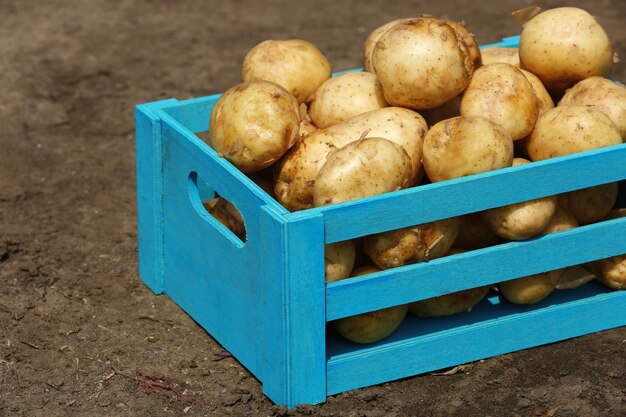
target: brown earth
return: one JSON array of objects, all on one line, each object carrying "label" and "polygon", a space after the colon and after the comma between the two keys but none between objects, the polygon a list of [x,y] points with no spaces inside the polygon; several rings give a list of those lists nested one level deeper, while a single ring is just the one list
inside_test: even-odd
[{"label": "brown earth", "polygon": [[[0,416],[145,415],[234,416],[299,415],[326,416],[613,416],[626,415],[626,328],[621,328],[471,364],[461,372],[448,376],[426,375],[334,396],[324,405],[301,407],[294,411],[275,406],[262,395],[260,384],[206,333],[165,296],[155,297],[138,279],[134,163],[133,104],[173,97],[181,99],[219,92],[239,82],[241,60],[251,47],[263,39],[297,37],[311,40],[327,54],[337,71],[359,66],[362,42],[369,31],[391,19],[424,13],[464,20],[483,45],[521,30],[508,13],[528,3],[509,0],[483,2],[429,2],[243,1],[198,1],[132,0],[56,1],[0,0]],[[619,53],[626,58],[626,7],[623,0],[568,3],[587,7],[606,29]],[[614,74],[626,81],[626,67],[620,63]],[[564,5],[564,1],[545,1],[544,8]]]}]

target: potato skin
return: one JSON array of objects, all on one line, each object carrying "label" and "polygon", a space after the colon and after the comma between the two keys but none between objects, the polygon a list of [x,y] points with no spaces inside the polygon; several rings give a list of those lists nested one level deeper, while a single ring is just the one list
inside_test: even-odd
[{"label": "potato skin", "polygon": [[403,18],[391,21],[377,28],[370,33],[366,39],[364,46],[363,63],[364,71],[373,73],[374,69],[372,63],[372,59],[373,51],[377,43],[381,36],[391,28],[396,25],[402,23],[407,23],[416,18]]},{"label": "potato skin", "polygon": [[422,262],[444,256],[450,250],[456,239],[459,228],[459,217],[455,217],[424,224],[390,231],[364,237],[364,251],[377,266],[383,269],[393,268],[417,262]]},{"label": "potato skin", "polygon": [[325,262],[325,282],[331,282],[341,280],[349,277],[355,264],[356,251],[354,243],[352,240],[349,240],[325,245],[325,250],[324,254]]},{"label": "potato skin", "polygon": [[521,67],[528,70],[539,77],[548,90],[555,92],[561,92],[577,82],[593,75],[608,76],[613,66],[613,50],[607,35],[603,29],[591,15],[582,9],[570,7],[563,7],[544,11],[527,22],[522,31],[520,39],[519,51]]},{"label": "potato skin", "polygon": [[[338,333],[347,339],[355,343],[365,344],[377,342],[389,336],[399,327],[406,315],[408,309],[407,305],[400,305],[344,318],[332,322]],[[381,270],[373,266],[369,265],[356,269],[351,276],[358,276],[373,273]]]},{"label": "potato skin", "polygon": [[513,143],[508,132],[494,122],[481,117],[465,117],[461,116],[437,123],[427,132],[423,150],[423,161],[426,172],[431,181],[437,182],[511,166],[513,159]]},{"label": "potato skin", "polygon": [[585,106],[557,106],[541,115],[528,140],[527,150],[530,160],[537,161],[618,144],[622,143],[622,139],[617,129],[608,116],[596,109]]},{"label": "potato skin", "polygon": [[514,66],[518,68],[520,67],[519,52],[518,48],[514,48],[500,47],[495,46],[491,47],[481,49],[482,63],[483,65],[487,65],[492,64],[498,62],[506,63]]},{"label": "potato skin", "polygon": [[474,64],[466,43],[460,40],[454,28],[443,20],[427,17],[421,17],[394,26],[384,33],[375,45],[372,58],[373,68],[382,85],[386,100],[392,105],[416,109],[425,109],[438,107],[461,93],[468,85],[474,69]]},{"label": "potato skin", "polygon": [[318,130],[299,142],[282,158],[277,167],[276,176],[274,187],[278,201],[289,210],[294,211],[313,207],[313,186],[316,176],[325,162],[329,152],[337,148],[341,148],[351,142],[358,139],[367,131],[366,137],[384,137],[402,146],[411,159],[412,170],[410,185],[414,185],[422,177],[422,168],[421,164],[423,139],[428,128],[424,119],[417,113],[408,109],[393,107],[388,107],[359,115],[325,129]]},{"label": "potato skin", "polygon": [[573,105],[583,105],[592,107],[601,111],[607,115],[619,130],[622,140],[626,140],[626,87],[605,78],[597,76],[593,76],[579,82],[571,88],[567,90],[565,94],[559,102],[558,106]]},{"label": "potato skin", "polygon": [[405,150],[400,146],[384,138],[367,138],[357,140],[330,154],[316,177],[313,189],[314,204],[316,207],[325,205],[338,203],[399,190],[408,186],[411,175],[411,161]]},{"label": "potato skin", "polygon": [[542,115],[546,111],[555,107],[554,101],[545,87],[539,78],[530,72],[521,68],[520,70],[529,82],[531,85],[536,96],[539,101],[539,107],[538,116]]},{"label": "potato skin", "polygon": [[617,200],[618,192],[618,183],[614,182],[561,194],[558,197],[558,204],[562,207],[571,212],[575,219],[582,225],[594,223],[602,220],[611,212]]},{"label": "potato skin", "polygon": [[314,124],[319,128],[325,128],[348,119],[357,115],[389,106],[384,97],[382,87],[375,74],[367,72],[351,72],[338,75],[325,81],[308,100],[309,108],[309,114]]},{"label": "potato skin", "polygon": [[269,166],[279,159],[295,142],[299,135],[300,112],[295,98],[279,85],[265,81],[252,81],[237,85],[224,93],[219,99],[212,112],[209,133],[210,145],[220,154],[243,172],[247,173],[256,172]]},{"label": "potato skin", "polygon": [[535,125],[539,112],[539,101],[529,81],[519,69],[509,64],[503,63],[495,63],[479,68],[475,73],[461,100],[460,113],[464,116],[481,116],[487,118],[500,125],[509,132],[513,140],[518,140],[529,134]]},{"label": "potato skin", "polygon": [[328,60],[317,47],[307,41],[299,39],[292,39],[288,40],[267,40],[258,44],[249,51],[244,60],[242,70],[242,81],[261,80],[271,81],[280,85],[296,97],[298,103],[303,103],[326,80],[331,77],[331,66]]}]

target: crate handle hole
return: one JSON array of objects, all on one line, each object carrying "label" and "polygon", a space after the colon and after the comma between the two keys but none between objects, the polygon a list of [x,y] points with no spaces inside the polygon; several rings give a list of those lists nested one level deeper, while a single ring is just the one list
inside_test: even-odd
[{"label": "crate handle hole", "polygon": [[244,219],[240,212],[235,205],[217,193],[211,198],[202,199],[198,186],[199,180],[198,174],[193,171],[189,174],[189,195],[192,205],[198,214],[220,232],[237,247],[244,247],[246,240],[246,228]]}]

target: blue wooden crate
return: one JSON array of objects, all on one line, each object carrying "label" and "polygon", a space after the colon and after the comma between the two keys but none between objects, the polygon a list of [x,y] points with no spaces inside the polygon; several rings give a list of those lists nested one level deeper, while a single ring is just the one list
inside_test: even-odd
[{"label": "blue wooden crate", "polygon": [[[166,293],[262,382],[264,393],[275,403],[289,406],[322,402],[332,394],[620,326],[626,325],[626,291],[612,291],[594,282],[575,290],[559,291],[533,306],[515,306],[502,301],[495,295],[478,305],[470,314],[431,319],[408,317],[392,337],[372,345],[355,345],[326,332],[327,321],[624,253],[626,253],[626,217],[524,241],[509,243],[328,284],[324,283],[324,244],[349,239],[615,181],[623,187],[626,176],[626,144],[447,181],[350,202],[290,213],[195,135],[207,131],[210,113],[219,95],[183,101],[167,100],[136,106],[138,220],[139,224],[139,265],[142,281],[157,294]],[[216,192],[235,204],[244,218],[248,239],[243,243],[202,208],[202,200],[213,196]],[[499,45],[516,46],[517,38],[507,38]],[[625,191],[620,193],[620,205],[624,206]]]}]

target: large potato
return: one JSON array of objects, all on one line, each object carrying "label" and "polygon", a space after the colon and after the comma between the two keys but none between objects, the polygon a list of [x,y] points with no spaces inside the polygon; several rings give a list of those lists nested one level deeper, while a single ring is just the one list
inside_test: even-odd
[{"label": "large potato", "polygon": [[368,138],[357,140],[330,154],[316,177],[313,189],[313,200],[315,207],[348,201],[399,190],[408,186],[411,175],[411,161],[405,150],[400,146],[384,138]]},{"label": "large potato", "polygon": [[615,205],[618,194],[618,183],[608,183],[598,186],[582,189],[559,195],[558,204],[570,212],[571,212],[578,222],[583,225],[597,222],[603,219],[608,215]]},{"label": "large potato", "polygon": [[468,250],[473,250],[495,245],[499,242],[499,238],[486,225],[480,213],[472,213],[460,217],[459,229],[457,238],[454,244],[456,248]]},{"label": "large potato", "polygon": [[[549,271],[529,276],[502,282],[498,285],[501,293],[509,301],[516,304],[533,304],[545,298],[555,290],[560,280],[564,275],[566,268]],[[556,211],[547,227],[541,232],[541,235],[567,230],[578,227],[576,219],[567,211],[559,207]]]},{"label": "large potato", "polygon": [[[407,305],[400,305],[340,319],[332,322],[338,333],[347,339],[353,342],[363,344],[374,343],[383,339],[390,335],[399,327],[407,313],[408,308]],[[368,274],[381,270],[373,266],[365,266],[354,271],[352,276],[356,276]]]},{"label": "large potato", "polygon": [[565,94],[559,102],[559,106],[570,105],[581,105],[590,106],[599,110],[607,115],[619,130],[623,140],[626,140],[626,87],[602,77],[594,76],[581,81],[571,88],[567,90]]},{"label": "large potato", "polygon": [[474,60],[462,36],[458,34],[451,25],[442,20],[428,17],[421,17],[394,26],[384,33],[375,45],[372,58],[374,70],[382,85],[386,100],[392,105],[418,109],[425,109],[438,107],[461,93],[468,85],[474,69]]},{"label": "large potato", "polygon": [[622,143],[622,139],[617,129],[608,116],[596,109],[585,106],[564,106],[551,109],[542,114],[528,140],[527,149],[529,157],[532,161],[537,161],[618,144]]},{"label": "large potato", "polygon": [[324,254],[325,262],[325,282],[331,282],[347,278],[350,276],[355,263],[356,252],[354,244],[352,240],[349,240],[325,245],[325,250]]},{"label": "large potato", "polygon": [[405,18],[401,19],[397,19],[389,22],[377,28],[368,35],[365,42],[364,46],[363,63],[364,71],[370,72],[374,72],[372,63],[372,59],[373,51],[375,47],[381,36],[391,28],[396,25],[402,23],[406,23],[410,22],[413,18]]},{"label": "large potato", "polygon": [[325,128],[348,119],[354,116],[388,106],[383,94],[382,87],[375,74],[367,72],[350,72],[335,76],[324,82],[308,100],[309,104],[309,114],[314,124],[319,128]]},{"label": "large potato", "polygon": [[271,165],[287,152],[299,136],[300,112],[296,99],[279,85],[265,81],[252,81],[240,84],[228,90],[220,97],[211,114],[209,137],[210,145],[221,155],[242,171],[248,173],[258,171]]},{"label": "large potato", "polygon": [[513,143],[509,133],[492,121],[481,117],[465,117],[461,116],[440,122],[433,126],[426,136],[423,151],[423,161],[426,172],[431,181],[436,182],[465,176],[511,166],[513,159]]},{"label": "large potato", "polygon": [[545,11],[534,17],[526,23],[520,37],[519,53],[521,66],[539,77],[545,86],[550,90],[556,92],[561,92],[577,82],[594,75],[609,76],[613,63],[613,50],[607,35],[603,29],[591,15],[582,9],[570,7],[563,7]]},{"label": "large potato", "polygon": [[325,162],[329,152],[342,147],[366,134],[366,137],[383,137],[396,143],[403,147],[411,159],[412,170],[410,185],[414,185],[422,176],[421,160],[423,140],[427,130],[426,121],[416,112],[406,109],[394,107],[389,107],[359,115],[325,129],[318,130],[296,144],[278,164],[275,185],[275,190],[278,200],[283,206],[292,211],[305,209],[313,207],[313,187],[317,174]]},{"label": "large potato", "polygon": [[383,269],[393,268],[417,262],[421,262],[444,256],[450,250],[456,239],[459,227],[459,217],[454,217],[433,222],[372,235],[364,237],[364,251],[377,266]]},{"label": "large potato", "polygon": [[243,81],[258,80],[265,80],[274,82],[280,85],[296,97],[299,103],[305,102],[310,95],[314,93],[321,84],[331,76],[331,65],[325,56],[310,42],[298,39],[288,40],[267,40],[260,43],[250,50],[244,60],[242,71]]},{"label": "large potato", "polygon": [[529,134],[535,125],[539,112],[539,101],[530,82],[518,68],[506,63],[494,63],[480,68],[475,72],[467,89],[462,96],[460,107],[460,113],[464,116],[482,116],[500,125],[509,132],[513,140],[518,140]]},{"label": "large potato", "polygon": [[[409,305],[409,312],[420,317],[434,317],[447,316],[469,311],[480,301],[485,297],[491,286],[483,286],[444,295],[411,303]],[[451,255],[464,252],[464,250],[454,249],[447,254]]]},{"label": "large potato", "polygon": [[[483,211],[482,216],[485,223],[493,233],[502,238],[512,240],[524,240],[537,235],[547,226],[555,213],[557,208],[557,196],[550,196],[542,198],[521,202],[510,205],[495,208]],[[515,158],[513,162],[513,166],[518,166],[531,162],[521,158]]]},{"label": "large potato", "polygon": [[494,46],[492,47],[488,47],[481,50],[482,61],[483,65],[487,65],[499,62],[506,63],[514,66],[518,68],[520,67],[519,52],[518,48],[514,48],[500,47]]}]

